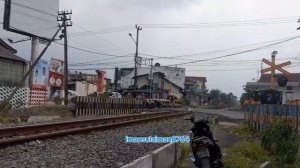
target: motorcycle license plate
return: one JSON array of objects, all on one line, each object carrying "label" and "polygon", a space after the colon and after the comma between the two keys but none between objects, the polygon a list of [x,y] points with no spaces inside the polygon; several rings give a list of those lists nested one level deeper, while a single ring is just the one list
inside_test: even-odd
[{"label": "motorcycle license plate", "polygon": [[202,150],[197,151],[197,156],[200,158],[207,157],[211,156],[209,154],[209,152],[207,148]]}]

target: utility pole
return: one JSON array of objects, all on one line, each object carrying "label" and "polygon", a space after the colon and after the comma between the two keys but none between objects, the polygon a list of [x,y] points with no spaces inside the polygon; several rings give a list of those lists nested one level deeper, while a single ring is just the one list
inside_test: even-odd
[{"label": "utility pole", "polygon": [[137,78],[136,80],[137,74],[137,64],[138,50],[139,36],[139,31],[143,30],[142,29],[141,27],[136,25],[137,32],[136,41],[136,51],[134,60],[135,64],[135,68],[134,79],[134,89],[138,88],[137,87]]},{"label": "utility pole", "polygon": [[[272,67],[271,74],[271,89],[273,89],[274,91],[275,87],[275,68]],[[275,65],[275,57],[277,53],[275,50],[273,53],[272,51],[272,59],[271,60],[273,65]]]},{"label": "utility pole", "polygon": [[72,11],[71,11],[63,10],[65,11],[58,12],[59,17],[58,17],[57,21],[61,22],[62,23],[58,26],[63,28],[62,32],[62,36],[64,39],[64,82],[63,80],[64,86],[64,104],[67,105],[68,105],[68,49],[67,32],[67,27],[72,26],[71,17]]},{"label": "utility pole", "polygon": [[151,100],[152,98],[152,91],[153,77],[153,71],[152,73],[153,67],[153,58],[151,58],[151,63],[150,67],[151,65],[150,72],[150,92],[149,90],[150,94],[150,96],[149,94]]},{"label": "utility pole", "polygon": [[118,74],[118,67],[115,67],[115,71],[114,82],[114,91],[116,92],[118,88],[117,88]]}]

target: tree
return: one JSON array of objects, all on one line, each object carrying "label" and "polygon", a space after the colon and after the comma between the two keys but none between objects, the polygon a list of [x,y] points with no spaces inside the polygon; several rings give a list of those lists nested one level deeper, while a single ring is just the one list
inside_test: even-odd
[{"label": "tree", "polygon": [[214,89],[210,90],[210,91],[209,95],[211,99],[213,105],[218,105],[219,104],[219,100],[221,92],[221,91],[217,89]]},{"label": "tree", "polygon": [[213,105],[231,106],[234,105],[237,103],[237,98],[232,92],[228,93],[228,94],[221,91],[217,89],[214,89],[210,90],[209,96]]}]

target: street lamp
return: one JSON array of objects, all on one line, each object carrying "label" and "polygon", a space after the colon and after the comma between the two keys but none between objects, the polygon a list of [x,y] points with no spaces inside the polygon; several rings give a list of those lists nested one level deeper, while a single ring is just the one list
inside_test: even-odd
[{"label": "street lamp", "polygon": [[135,44],[136,46],[137,44],[133,37],[131,33],[129,33],[129,35]]},{"label": "street lamp", "polygon": [[31,37],[23,39],[16,41],[15,41],[9,38],[7,40],[10,42],[8,43],[13,43],[11,44],[16,43],[27,41],[32,39],[31,38]]}]

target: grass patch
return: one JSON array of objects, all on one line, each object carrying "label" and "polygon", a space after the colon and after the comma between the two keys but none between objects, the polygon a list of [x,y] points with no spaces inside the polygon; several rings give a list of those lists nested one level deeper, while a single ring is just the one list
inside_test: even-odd
[{"label": "grass patch", "polygon": [[260,167],[258,166],[266,161],[272,160],[266,151],[260,147],[260,145],[254,142],[247,142],[231,148],[227,150],[227,154],[224,158],[224,162],[225,168],[255,168]]},{"label": "grass patch", "polygon": [[0,123],[3,124],[18,123],[18,120],[14,118],[10,117],[8,117],[0,116]]},{"label": "grass patch", "polygon": [[251,130],[246,124],[242,124],[242,125],[236,128],[234,128],[233,132],[236,136],[241,137],[250,138],[254,136],[254,134]]},{"label": "grass patch", "polygon": [[177,164],[173,165],[172,168],[186,168],[187,166],[187,161],[186,161],[188,156],[190,155],[192,151],[191,152],[190,144],[188,143],[181,143],[178,145],[180,145],[182,152],[181,150],[182,154],[181,152],[181,157],[178,161]]}]

